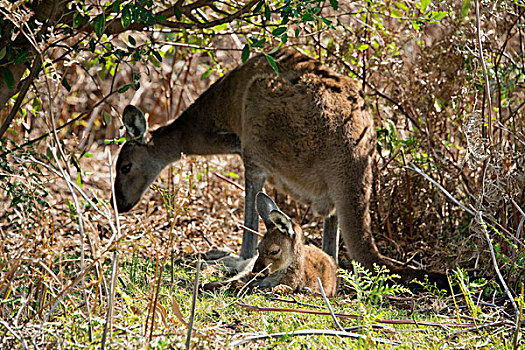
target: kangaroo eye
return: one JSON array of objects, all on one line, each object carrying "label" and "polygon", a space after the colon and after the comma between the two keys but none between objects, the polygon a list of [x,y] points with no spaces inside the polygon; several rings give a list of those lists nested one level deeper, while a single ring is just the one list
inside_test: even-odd
[{"label": "kangaroo eye", "polygon": [[130,173],[128,172],[131,170],[132,164],[128,164],[126,165],[121,168],[121,172],[124,174]]},{"label": "kangaroo eye", "polygon": [[269,253],[271,255],[277,255],[280,251],[280,249],[276,249],[278,250],[274,250]]}]

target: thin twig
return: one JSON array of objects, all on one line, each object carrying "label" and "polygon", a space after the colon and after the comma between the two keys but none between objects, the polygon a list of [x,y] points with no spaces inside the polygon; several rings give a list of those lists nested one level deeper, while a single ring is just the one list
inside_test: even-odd
[{"label": "thin twig", "polygon": [[[57,148],[50,147],[51,152],[55,161],[70,192],[72,196],[77,216],[81,242],[81,273],[85,268],[85,261],[84,242],[86,238],[84,227],[83,211],[81,207],[76,194],[71,185],[70,177],[66,175],[66,173],[60,163],[56,153]],[[89,341],[92,342],[93,331],[91,319],[91,314],[90,305],[87,298],[87,292],[84,287],[85,285],[85,281],[83,277],[81,280],[81,284],[83,292],[83,297],[86,307],[88,322],[88,333]]]},{"label": "thin twig", "polygon": [[451,339],[462,334],[470,332],[476,332],[482,329],[495,326],[499,326],[504,325],[510,323],[507,321],[496,321],[498,322],[487,323],[482,325],[478,325],[474,327],[470,328],[466,328],[449,335],[441,340],[441,342],[446,342]]},{"label": "thin twig", "polygon": [[108,328],[111,332],[111,327],[113,316],[113,311],[115,292],[118,262],[118,246],[119,240],[121,236],[120,226],[116,202],[116,198],[115,194],[113,176],[112,167],[112,163],[111,154],[109,153],[109,149],[106,149],[108,159],[108,163],[110,175],[111,189],[112,190],[113,206],[115,213],[115,220],[117,232],[116,233],[115,246],[113,254],[112,263],[112,268],[111,281],[108,305],[108,309],[106,319],[106,323],[104,329],[103,336],[101,342],[101,348],[105,350]]},{"label": "thin twig", "polygon": [[304,303],[300,301],[296,300],[292,295],[292,300],[274,297],[270,297],[269,300],[277,301],[285,303],[290,303],[299,305],[306,306],[314,308],[321,308],[319,305]]},{"label": "thin twig", "polygon": [[256,341],[274,338],[280,338],[286,336],[297,336],[320,335],[329,336],[348,337],[357,339],[370,340],[377,343],[387,344],[392,345],[396,345],[400,343],[392,341],[386,339],[374,337],[369,337],[366,335],[360,334],[344,331],[322,330],[316,329],[306,329],[304,330],[296,330],[289,332],[283,332],[270,334],[266,335],[262,335],[254,336],[239,340],[231,343],[230,346],[235,347],[252,341]]},{"label": "thin twig", "polygon": [[[482,68],[484,79],[484,87],[486,94],[488,105],[488,122],[487,127],[483,126],[485,125],[483,122],[482,130],[484,139],[488,137],[489,145],[492,145],[492,137],[493,139],[492,130],[492,106],[490,92],[490,86],[488,78],[486,65],[484,60],[482,44],[481,35],[480,23],[479,8],[479,0],[475,0],[476,25],[477,33],[477,40],[479,53],[478,57],[480,61]],[[488,127],[488,132],[486,131]]]},{"label": "thin twig", "polygon": [[323,297],[325,303],[327,307],[334,322],[339,329],[340,330],[344,332],[345,331],[337,319],[334,313],[327,297],[325,293],[324,289],[322,285],[321,279],[318,277],[317,276],[317,281]]},{"label": "thin twig", "polygon": [[[441,323],[426,321],[418,321],[406,319],[391,320],[381,319],[374,319],[373,322],[386,324],[407,325],[427,326],[436,327],[441,327],[446,326],[446,327],[469,328],[475,325],[472,323]],[[278,308],[271,308],[255,306],[237,302],[236,305],[240,306],[252,311],[267,312],[284,312],[308,314],[330,316],[330,313],[325,311],[302,309]],[[348,314],[334,313],[337,317],[358,320],[362,320],[363,316]]]},{"label": "thin twig", "polygon": [[426,174],[421,170],[414,165],[415,164],[410,163],[408,167],[404,167],[410,169],[418,173],[437,187],[450,199],[468,213],[472,215],[472,216],[476,216],[473,210],[468,208],[463,204],[456,199],[443,187],[433,179]]},{"label": "thin twig", "polygon": [[236,223],[236,225],[240,228],[253,234],[259,237],[264,237],[264,235],[259,232],[252,229],[240,223]]},{"label": "thin twig", "polygon": [[[409,213],[409,234],[410,240],[412,243],[413,239],[413,220],[414,212],[412,203],[410,178],[407,169],[405,169],[405,174],[407,197],[407,201]],[[402,147],[401,149],[400,147],[403,163],[403,164],[406,168],[406,161],[405,154]]]},{"label": "thin twig", "polygon": [[487,224],[484,222],[482,212],[480,211],[476,214],[476,219],[481,228],[489,246],[489,247],[494,268],[501,284],[504,289],[506,294],[512,305],[515,311],[516,319],[516,325],[519,321],[519,310],[509,289],[505,282],[505,281],[498,266],[497,260],[495,254],[494,248],[490,239],[487,228]]},{"label": "thin twig", "polygon": [[214,172],[214,175],[223,180],[233,185],[239,189],[243,191],[246,189],[241,185],[222,175],[216,172]]},{"label": "thin twig", "polygon": [[196,308],[196,302],[198,294],[199,277],[200,271],[201,262],[200,259],[200,255],[197,260],[197,263],[194,283],[193,288],[192,297],[192,301],[190,317],[189,321],[187,337],[186,342],[186,350],[189,350],[190,348],[191,339]]},{"label": "thin twig", "polygon": [[178,102],[174,113],[173,116],[174,117],[178,116],[182,105],[183,96],[185,87],[186,87],[187,81],[191,69],[192,59],[193,61],[193,56],[192,54],[189,58],[187,63],[187,67],[180,90]]}]

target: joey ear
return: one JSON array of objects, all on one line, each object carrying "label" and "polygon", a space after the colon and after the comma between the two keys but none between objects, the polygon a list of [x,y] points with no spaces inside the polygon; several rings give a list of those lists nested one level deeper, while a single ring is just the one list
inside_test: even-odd
[{"label": "joey ear", "polygon": [[127,105],[124,110],[122,117],[122,121],[126,129],[127,135],[129,138],[141,143],[144,143],[146,133],[148,128],[146,119],[143,113],[139,109],[132,105]]},{"label": "joey ear", "polygon": [[269,216],[270,212],[274,210],[279,210],[277,206],[270,197],[263,193],[264,192],[259,192],[256,197],[256,207],[257,211],[265,224],[271,222],[271,220]]},{"label": "joey ear", "polygon": [[270,212],[269,217],[270,219],[277,228],[281,233],[290,237],[293,237],[295,233],[293,229],[293,225],[291,219],[285,214],[281,211],[279,210],[275,210]]},{"label": "joey ear", "polygon": [[290,218],[280,210],[270,197],[263,193],[259,192],[256,198],[256,204],[257,210],[266,225],[275,225],[279,231],[291,237],[294,233],[293,226]]}]

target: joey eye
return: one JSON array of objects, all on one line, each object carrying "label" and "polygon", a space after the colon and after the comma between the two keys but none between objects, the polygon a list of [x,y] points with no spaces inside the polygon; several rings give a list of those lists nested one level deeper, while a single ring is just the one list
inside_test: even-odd
[{"label": "joey eye", "polygon": [[280,251],[280,249],[275,249],[277,250],[270,251],[269,254],[272,255],[277,255]]},{"label": "joey eye", "polygon": [[121,168],[121,172],[124,174],[130,173],[128,172],[131,170],[132,164],[128,164],[126,165]]}]

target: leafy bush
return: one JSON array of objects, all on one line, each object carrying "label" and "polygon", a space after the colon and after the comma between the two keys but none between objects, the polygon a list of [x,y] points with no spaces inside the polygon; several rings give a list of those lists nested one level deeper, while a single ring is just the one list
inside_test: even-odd
[{"label": "leafy bush", "polygon": [[352,268],[347,270],[339,270],[339,276],[343,279],[342,287],[356,293],[356,298],[359,303],[368,303],[373,305],[382,304],[384,296],[392,296],[404,293],[410,293],[410,290],[403,286],[395,283],[395,280],[401,277],[396,274],[389,274],[390,270],[383,266],[374,265],[374,271],[372,272],[364,268],[357,261],[352,261]]}]

